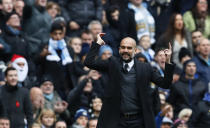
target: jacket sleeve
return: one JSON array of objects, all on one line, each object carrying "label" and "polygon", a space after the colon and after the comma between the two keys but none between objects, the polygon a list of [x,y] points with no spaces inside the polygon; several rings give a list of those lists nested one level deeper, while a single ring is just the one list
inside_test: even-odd
[{"label": "jacket sleeve", "polygon": [[32,125],[33,121],[33,120],[32,105],[29,96],[30,98],[28,90],[24,91],[26,92],[24,98],[24,110],[27,121],[28,128],[29,127]]},{"label": "jacket sleeve", "polygon": [[98,53],[100,46],[99,44],[93,42],[90,50],[88,53],[84,62],[84,65],[91,69],[94,69],[100,71],[107,71],[108,67],[108,64],[110,59],[106,60],[97,59],[96,57],[98,54]]},{"label": "jacket sleeve", "polygon": [[157,85],[162,88],[168,89],[170,86],[172,82],[173,78],[173,73],[175,66],[174,64],[167,64],[166,62],[165,67],[164,77],[161,77],[158,73],[157,71],[152,68],[153,72],[152,70],[152,82],[153,82]]}]

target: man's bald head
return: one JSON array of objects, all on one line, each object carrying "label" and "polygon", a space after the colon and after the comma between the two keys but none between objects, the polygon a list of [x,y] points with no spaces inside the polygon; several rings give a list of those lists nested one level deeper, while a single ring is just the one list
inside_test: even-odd
[{"label": "man's bald head", "polygon": [[33,87],[32,89],[31,87],[30,94],[30,98],[33,105],[33,107],[38,108],[42,107],[44,103],[44,98],[43,93],[41,89],[37,87]]},{"label": "man's bald head", "polygon": [[133,38],[129,37],[127,37],[123,39],[122,40],[120,44],[119,52],[121,59],[127,63],[130,62],[133,58],[135,54],[136,46],[136,42]]}]

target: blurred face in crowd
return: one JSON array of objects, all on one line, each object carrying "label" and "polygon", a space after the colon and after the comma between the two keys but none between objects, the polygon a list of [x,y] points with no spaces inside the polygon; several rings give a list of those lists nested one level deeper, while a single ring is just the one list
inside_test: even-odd
[{"label": "blurred face in crowd", "polygon": [[201,56],[205,58],[209,58],[208,57],[210,53],[210,41],[207,39],[202,39],[200,42],[199,46],[198,47],[199,51]]},{"label": "blurred face in crowd", "polygon": [[197,46],[199,41],[200,41],[202,37],[202,33],[200,31],[196,31],[192,33],[192,42],[194,46]]},{"label": "blurred face in crowd", "polygon": [[185,70],[185,74],[190,77],[194,77],[194,76],[196,72],[196,64],[193,62],[189,62],[186,66]]},{"label": "blurred face in crowd", "polygon": [[86,84],[86,85],[83,90],[85,92],[91,92],[93,88],[92,83],[92,81],[90,79]]},{"label": "blurred face in crowd", "polygon": [[90,120],[89,123],[89,127],[87,128],[96,128],[98,120],[96,119],[92,119],[94,120]]},{"label": "blurred face in crowd", "polygon": [[160,50],[156,56],[155,55],[155,60],[162,69],[166,69],[165,68],[166,57],[165,54],[163,50],[161,50],[161,52]]},{"label": "blurred face in crowd", "polygon": [[49,81],[45,81],[41,86],[42,87],[40,87],[42,91],[44,94],[48,94],[48,95],[52,93],[53,93],[54,89],[54,87],[53,83]]},{"label": "blurred face in crowd", "polygon": [[165,115],[166,117],[172,120],[173,118],[173,110],[172,105],[169,109],[169,110]]},{"label": "blurred face in crowd", "polygon": [[187,115],[187,114],[183,116],[182,119],[184,122],[188,122],[190,118],[191,115]]},{"label": "blurred face in crowd", "polygon": [[47,0],[36,0],[37,5],[44,7],[46,7],[47,3]]},{"label": "blurred face in crowd", "polygon": [[14,5],[14,10],[15,8],[16,14],[17,12],[19,16],[22,16],[23,14],[23,9],[25,5],[23,1],[21,0],[17,0]]},{"label": "blurred face in crowd", "polygon": [[91,45],[94,39],[93,40],[93,35],[90,33],[83,33],[81,36],[82,42],[85,43],[89,43],[87,44]]},{"label": "blurred face in crowd", "polygon": [[139,40],[139,44],[144,50],[148,50],[149,49],[151,45],[150,41],[150,37],[146,35],[147,36],[141,36],[143,37]]},{"label": "blurred face in crowd", "polygon": [[130,2],[136,6],[140,6],[142,2],[142,0],[130,0]]},{"label": "blurred face in crowd", "polygon": [[94,111],[100,112],[101,110],[102,104],[102,100],[100,98],[96,98],[92,100],[93,108]]},{"label": "blurred face in crowd", "polygon": [[92,24],[90,28],[90,30],[93,35],[94,39],[96,39],[98,34],[101,33],[102,33],[102,25],[100,24],[95,24],[97,23],[93,24]]},{"label": "blurred face in crowd", "polygon": [[112,20],[118,21],[119,20],[119,16],[120,14],[119,10],[115,10],[112,14],[111,12],[111,16]]},{"label": "blurred face in crowd", "polygon": [[0,119],[0,128],[10,128],[10,121],[7,119]]},{"label": "blurred face in crowd", "polygon": [[197,5],[196,3],[197,10],[199,13],[203,13],[207,11],[208,7],[208,3],[207,0],[198,0]]},{"label": "blurred face in crowd", "polygon": [[64,38],[63,30],[56,30],[54,31],[50,34],[53,40],[58,40],[56,41],[60,40]]},{"label": "blurred face in crowd", "polygon": [[106,60],[112,56],[112,52],[111,54],[110,50],[106,50],[102,53],[101,58],[102,60]]},{"label": "blurred face in crowd", "polygon": [[160,93],[159,95],[160,99],[160,103],[163,104],[167,103],[166,102],[166,98],[165,95]]},{"label": "blurred face in crowd", "polygon": [[174,28],[177,30],[182,30],[184,26],[182,16],[181,14],[177,14],[175,18]]},{"label": "blurred face in crowd", "polygon": [[129,37],[125,38],[121,41],[119,51],[120,56],[122,60],[126,62],[130,62],[133,58],[135,54],[136,47],[136,43],[135,40]]},{"label": "blurred face in crowd", "polygon": [[13,10],[13,5],[12,0],[2,0],[2,10],[7,13],[11,13]]},{"label": "blurred face in crowd", "polygon": [[87,127],[88,119],[86,116],[80,116],[76,121],[77,123],[85,128]]},{"label": "blurred face in crowd", "polygon": [[70,45],[73,49],[76,54],[79,54],[81,52],[82,48],[82,40],[79,38],[73,38],[70,43]]},{"label": "blurred face in crowd", "polygon": [[58,11],[58,5],[54,4],[53,4],[51,8],[47,9],[47,11],[49,14],[53,19],[57,16],[59,12]]},{"label": "blurred face in crowd", "polygon": [[15,28],[19,28],[20,26],[20,19],[18,15],[16,14],[11,15],[10,17],[6,23],[7,25],[12,27]]},{"label": "blurred face in crowd", "polygon": [[30,97],[33,107],[37,109],[42,108],[44,104],[44,97],[41,89],[36,87],[32,87],[34,88],[31,88],[30,93]]},{"label": "blurred face in crowd", "polygon": [[17,70],[11,70],[9,71],[8,71],[7,75],[5,77],[6,83],[10,85],[11,86],[16,86],[18,82],[18,77]]},{"label": "blurred face in crowd", "polygon": [[67,128],[67,126],[65,122],[63,121],[58,121],[55,126],[55,128]]},{"label": "blurred face in crowd", "polygon": [[49,127],[53,126],[55,120],[53,116],[52,115],[48,115],[47,114],[43,115],[43,116],[41,121],[44,126]]}]

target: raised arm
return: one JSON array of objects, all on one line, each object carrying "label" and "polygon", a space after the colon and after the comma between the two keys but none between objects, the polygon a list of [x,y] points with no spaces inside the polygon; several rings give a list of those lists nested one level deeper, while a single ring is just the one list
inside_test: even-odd
[{"label": "raised arm", "polygon": [[92,45],[90,51],[88,53],[84,62],[85,66],[86,66],[91,69],[99,70],[99,71],[103,70],[105,71],[108,67],[108,60],[103,60],[96,58],[98,54],[98,52],[100,48],[100,46],[104,45],[105,43],[102,39],[101,37],[105,34],[103,33],[101,33],[97,35],[97,41],[96,43],[92,43]]}]

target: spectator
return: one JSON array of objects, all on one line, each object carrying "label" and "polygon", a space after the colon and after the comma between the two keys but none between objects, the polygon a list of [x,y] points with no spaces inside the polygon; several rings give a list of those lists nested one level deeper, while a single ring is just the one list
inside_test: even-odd
[{"label": "spectator", "polygon": [[93,41],[94,41],[94,37],[92,33],[88,30],[84,30],[81,34],[82,43],[87,43],[90,47]]},{"label": "spectator", "polygon": [[67,125],[65,121],[59,120],[61,121],[57,121],[55,124],[55,128],[67,128]]},{"label": "spectator", "polygon": [[45,109],[50,109],[54,111],[56,113],[57,119],[61,119],[60,118],[67,121],[70,117],[70,114],[68,110],[67,111],[68,103],[64,101],[63,101],[59,95],[58,95],[56,91],[54,91],[54,86],[52,80],[49,76],[43,76],[40,88],[41,88],[42,91],[45,99],[44,106]]},{"label": "spectator", "polygon": [[2,29],[5,25],[6,16],[13,11],[13,5],[12,0],[1,0],[0,3],[2,7],[1,11],[0,12],[0,20],[1,18],[0,25],[0,29]]},{"label": "spectator", "polygon": [[210,16],[208,12],[208,1],[206,0],[196,0],[195,4],[194,4],[193,8],[185,13],[184,13],[183,17],[184,23],[187,29],[191,32],[195,30],[199,30],[201,33],[202,31],[202,33],[205,38],[209,38],[210,37],[210,33],[209,29],[206,29],[210,27]]},{"label": "spectator", "polygon": [[11,122],[10,123],[11,127],[20,128],[21,128],[25,127],[24,118],[28,119],[27,120],[27,126],[29,127],[31,126],[33,121],[32,108],[31,102],[29,98],[29,93],[27,89],[18,87],[17,85],[18,81],[17,70],[14,68],[10,67],[5,71],[5,75],[6,85],[4,85],[1,89],[1,97],[5,97],[2,99],[3,105],[6,109],[6,114],[9,118]]},{"label": "spectator", "polygon": [[148,35],[142,35],[140,39],[138,45],[143,49],[141,51],[144,56],[145,54],[145,58],[146,57],[148,62],[151,62],[154,58],[154,56],[155,52],[151,49],[151,45],[150,36]]},{"label": "spectator", "polygon": [[167,100],[173,105],[174,109],[175,117],[177,117],[178,113],[184,108],[189,108],[193,109],[193,108],[203,97],[206,90],[206,86],[201,79],[196,73],[196,66],[195,62],[191,59],[192,60],[189,60],[184,63],[184,67],[183,69],[184,73],[183,74],[178,81],[171,86],[170,94]]},{"label": "spectator", "polygon": [[110,46],[106,45],[102,45],[104,46],[100,47],[99,52],[99,57],[103,60],[105,60],[109,58],[113,55],[113,51]]},{"label": "spectator", "polygon": [[0,117],[0,128],[10,128],[10,122],[9,118],[5,117]]},{"label": "spectator", "polygon": [[210,81],[210,57],[209,59],[210,55],[209,57],[210,53],[210,42],[209,40],[204,38],[205,39],[201,39],[199,44],[198,47],[198,51],[199,51],[197,55],[193,58],[197,66],[197,70],[198,74],[201,76],[201,80],[202,78],[207,85]]},{"label": "spectator", "polygon": [[102,7],[101,0],[87,0],[89,1],[83,0],[71,0],[66,3],[66,8],[69,15],[70,19],[67,18],[67,21],[69,21],[68,26],[68,27],[72,32],[80,30],[87,28],[87,25],[93,20],[97,20],[101,21],[102,17]]},{"label": "spectator", "polygon": [[170,119],[166,117],[164,117],[160,128],[171,128],[173,124],[173,121]]},{"label": "spectator", "polygon": [[43,128],[53,128],[54,124],[56,121],[56,116],[54,112],[52,111],[54,110],[48,109],[43,109],[38,120],[38,123],[40,123],[42,127]]},{"label": "spectator", "polygon": [[189,32],[185,30],[183,21],[182,16],[181,14],[177,13],[176,13],[171,16],[169,24],[166,31],[163,34],[159,39],[156,46],[157,48],[162,47],[168,47],[168,42],[170,42],[172,46],[173,50],[173,54],[172,56],[173,62],[177,64],[180,68],[181,66],[181,65],[178,59],[178,54],[181,48],[184,47],[188,49],[189,49],[190,53],[193,54],[192,44],[191,40],[191,36]]},{"label": "spectator", "polygon": [[161,106],[165,104],[166,102],[166,94],[162,91],[160,91],[159,94],[160,102]]},{"label": "spectator", "polygon": [[185,108],[181,110],[178,115],[178,120],[183,120],[186,124],[188,122],[192,114],[192,109],[188,108]]},{"label": "spectator", "polygon": [[72,128],[86,128],[88,123],[88,120],[89,116],[87,110],[86,110],[82,108],[77,110],[74,118],[75,122],[72,126]]},{"label": "spectator", "polygon": [[45,102],[43,94],[41,89],[37,87],[34,87],[30,89],[30,99],[32,103],[33,114],[33,118],[36,122],[37,121],[42,109],[44,108],[44,102]]},{"label": "spectator", "polygon": [[197,30],[196,30],[194,31],[193,31],[191,35],[192,35],[192,40],[194,55],[195,55],[199,52],[198,47],[199,44],[203,36],[201,32]]},{"label": "spectator", "polygon": [[[20,29],[21,25],[20,22],[20,18],[18,14],[14,12],[7,14],[6,26],[5,27],[5,31],[3,33],[2,37],[7,44],[11,46],[11,52],[7,58],[8,59],[10,59],[11,58],[13,54],[17,54],[22,56],[26,58],[30,57],[29,56],[28,51],[28,45],[26,41],[23,33]],[[7,59],[6,62],[8,61]]]},{"label": "spectator", "polygon": [[[33,38],[42,42],[42,43],[46,43],[49,39],[50,35],[49,35],[52,19],[46,10],[47,0],[35,0],[34,4],[31,6],[27,6],[24,8],[23,17],[23,27],[22,27],[24,32],[29,36]],[[34,27],[35,26],[37,27]]]},{"label": "spectator", "polygon": [[81,38],[77,37],[72,37],[74,38],[71,38],[68,44],[73,50],[74,52],[74,57],[73,55],[74,61],[78,62],[79,60],[80,62],[80,56],[79,56],[81,52],[82,48],[82,42]]},{"label": "spectator", "polygon": [[137,34],[138,40],[144,35],[147,34],[150,36],[151,42],[153,45],[155,42],[155,37],[154,39],[155,33],[155,21],[153,17],[147,9],[143,6],[142,5],[142,0],[129,0],[128,7],[128,8],[133,10],[135,15],[136,27]]},{"label": "spectator", "polygon": [[88,25],[88,30],[92,33],[93,37],[94,40],[92,41],[96,41],[97,39],[97,35],[103,31],[102,28],[103,30],[102,25],[99,21],[95,20],[91,21]]},{"label": "spectator", "polygon": [[57,3],[53,2],[48,2],[46,6],[46,9],[48,13],[51,17],[53,19],[57,18],[55,17],[61,14],[61,8],[60,7]]},{"label": "spectator", "polygon": [[91,108],[92,106],[91,117],[97,117],[98,119],[102,106],[102,99],[96,96],[97,97],[92,98],[92,103],[90,104]]},{"label": "spectator", "polygon": [[88,124],[88,128],[96,128],[97,126],[98,118],[94,117],[92,118],[90,118]]},{"label": "spectator", "polygon": [[25,5],[24,1],[22,0],[16,0],[14,3],[14,7],[15,11],[21,18],[22,20],[23,14],[23,9]]}]

